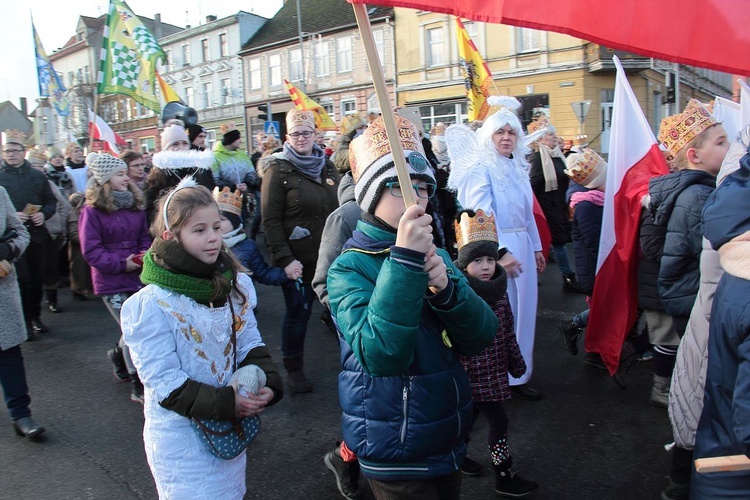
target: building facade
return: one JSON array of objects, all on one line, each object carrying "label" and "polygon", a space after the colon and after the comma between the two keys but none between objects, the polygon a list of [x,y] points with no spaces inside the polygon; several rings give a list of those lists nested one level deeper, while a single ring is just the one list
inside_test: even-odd
[{"label": "building facade", "polygon": [[236,14],[219,20],[214,16],[207,16],[205,24],[187,29],[159,40],[160,44],[167,54],[167,64],[159,70],[165,80],[177,93],[187,105],[197,110],[200,124],[207,130],[207,141],[210,148],[221,137],[220,128],[223,123],[234,123],[245,139],[245,105],[242,61],[238,53],[244,43],[251,39],[268,19],[257,15],[241,11]]},{"label": "building facade", "polygon": [[[288,81],[323,107],[338,125],[344,116],[354,113],[380,112],[363,46],[351,5],[344,0],[301,0],[300,5],[300,23],[298,24],[296,3],[289,1],[243,47],[242,52],[246,103],[245,108],[247,124],[253,135],[264,130],[264,121],[278,121],[282,142],[286,131],[284,116],[293,106],[289,93],[285,87],[284,80]],[[395,44],[392,8],[369,6],[369,13],[377,49],[389,92],[395,105],[394,85],[395,81]],[[268,112],[257,107],[271,105],[271,116],[265,119],[258,116]]]},{"label": "building facade", "polygon": [[[731,77],[727,74],[680,65],[679,103],[666,105],[665,73],[677,71],[675,65],[624,52],[615,51],[568,35],[503,25],[464,21],[466,29],[492,72],[494,83],[491,93],[515,96],[522,102],[521,116],[525,127],[538,112],[547,114],[561,137],[569,138],[584,134],[594,148],[607,154],[614,96],[615,72],[612,55],[617,53],[626,71],[631,85],[653,130],[657,132],[661,118],[682,108],[692,96],[707,102],[716,96],[729,97],[731,93]],[[419,108],[425,130],[429,130],[436,122],[461,123],[467,118],[465,91],[458,53],[455,16],[398,8],[395,12],[396,44],[398,48],[396,88],[398,105]],[[587,102],[587,114],[579,121],[581,104]]]}]

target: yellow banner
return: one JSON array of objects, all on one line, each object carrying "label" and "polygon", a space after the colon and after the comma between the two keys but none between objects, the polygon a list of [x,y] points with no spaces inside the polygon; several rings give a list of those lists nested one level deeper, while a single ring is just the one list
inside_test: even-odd
[{"label": "yellow banner", "polygon": [[285,79],[284,81],[285,85],[297,110],[310,110],[315,114],[315,118],[317,130],[324,131],[332,130],[333,131],[338,131],[338,127],[323,108],[317,103]]},{"label": "yellow banner", "polygon": [[486,99],[490,95],[489,88],[492,84],[492,75],[487,65],[473,43],[460,19],[456,18],[457,26],[458,46],[468,101],[469,99],[468,121],[484,120],[489,109]]}]

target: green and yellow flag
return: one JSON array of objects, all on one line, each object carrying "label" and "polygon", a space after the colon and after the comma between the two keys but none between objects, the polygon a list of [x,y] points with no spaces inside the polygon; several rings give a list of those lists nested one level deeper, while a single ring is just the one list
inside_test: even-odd
[{"label": "green and yellow flag", "polygon": [[156,40],[140,20],[122,0],[111,0],[104,35],[100,70],[98,80],[98,93],[103,94],[122,94],[127,95],[144,106],[157,112],[161,111],[155,88],[155,70],[158,59],[166,60],[166,55]]},{"label": "green and yellow flag", "polygon": [[312,99],[308,97],[305,93],[298,89],[292,84],[286,80],[284,80],[285,85],[287,90],[290,94],[292,100],[297,110],[309,110],[314,113],[317,131],[337,131],[338,127],[330,117],[322,106]]}]

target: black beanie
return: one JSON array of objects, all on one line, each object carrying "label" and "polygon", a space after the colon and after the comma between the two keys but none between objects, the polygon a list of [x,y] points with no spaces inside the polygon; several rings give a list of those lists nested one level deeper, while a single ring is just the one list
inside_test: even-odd
[{"label": "black beanie", "polygon": [[195,124],[194,125],[190,125],[188,128],[188,134],[190,143],[192,144],[194,140],[198,137],[199,134],[206,131],[201,125]]},{"label": "black beanie", "polygon": [[220,215],[227,218],[227,219],[232,225],[233,229],[237,229],[242,223],[241,217],[239,215],[232,213],[228,211],[220,211]]},{"label": "black beanie", "polygon": [[458,257],[456,262],[460,270],[465,270],[467,267],[473,260],[484,256],[491,257],[497,260],[499,259],[499,253],[498,244],[495,242],[487,240],[481,240],[469,243],[462,247],[458,252]]},{"label": "black beanie", "polygon": [[235,129],[228,131],[223,135],[222,142],[223,145],[226,146],[231,144],[239,139],[241,135],[239,130]]}]

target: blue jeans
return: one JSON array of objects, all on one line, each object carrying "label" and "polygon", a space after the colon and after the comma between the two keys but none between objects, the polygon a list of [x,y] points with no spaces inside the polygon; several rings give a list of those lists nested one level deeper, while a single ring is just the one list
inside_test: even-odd
[{"label": "blue jeans", "polygon": [[294,355],[301,354],[304,350],[304,343],[308,322],[311,315],[313,301],[315,297],[312,287],[309,283],[301,283],[297,281],[282,284],[282,289],[285,301],[286,311],[282,326],[282,353],[284,357],[289,357]]},{"label": "blue jeans", "polygon": [[26,377],[23,356],[19,345],[5,350],[0,350],[0,385],[2,385],[4,396],[4,400],[7,406],[12,420],[16,420],[32,415],[29,408],[30,402],[30,397]]},{"label": "blue jeans", "polygon": [[585,329],[587,326],[589,314],[589,308],[573,317],[571,321],[575,326],[581,329]]},{"label": "blue jeans", "polygon": [[567,277],[573,273],[570,266],[565,243],[559,245],[553,245],[552,250],[553,250],[556,262],[563,277]]}]

